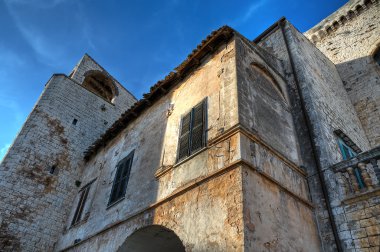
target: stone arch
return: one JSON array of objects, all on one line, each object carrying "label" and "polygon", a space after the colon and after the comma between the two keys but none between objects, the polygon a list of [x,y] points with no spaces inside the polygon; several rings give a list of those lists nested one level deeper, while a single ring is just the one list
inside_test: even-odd
[{"label": "stone arch", "polygon": [[369,7],[373,4],[371,0],[364,0],[363,4],[368,8]]},{"label": "stone arch", "polygon": [[314,34],[311,38],[311,40],[313,43],[317,43],[319,39],[318,40],[318,36]]},{"label": "stone arch", "polygon": [[347,18],[345,16],[341,16],[339,19],[339,21],[340,21],[342,25],[346,23],[347,22]]},{"label": "stone arch", "polygon": [[337,30],[339,26],[339,23],[336,21],[335,20],[332,24],[332,26],[333,26],[335,30]]},{"label": "stone arch", "polygon": [[321,40],[322,39],[326,36],[324,35],[326,35],[324,31],[323,30],[319,30],[318,33],[318,34]]},{"label": "stone arch", "polygon": [[355,15],[354,11],[351,10],[347,12],[347,16],[349,19],[353,19],[355,16]]},{"label": "stone arch", "polygon": [[163,226],[159,225],[149,225],[151,226],[144,227],[137,230],[129,236],[117,250],[117,252],[127,252],[131,251],[136,252],[168,252],[166,251],[175,252],[185,252],[185,248],[182,242],[176,234],[171,230]]},{"label": "stone arch", "polygon": [[270,72],[267,68],[260,64],[256,62],[252,62],[251,65],[254,70],[259,73],[264,77],[272,84],[273,88],[278,94],[282,99],[282,100],[286,102],[285,94],[284,93],[282,88],[278,82],[275,78]]},{"label": "stone arch", "polygon": [[364,10],[364,9],[361,5],[357,5],[355,9],[357,13],[357,15],[361,14]]},{"label": "stone arch", "polygon": [[332,33],[333,31],[332,27],[331,26],[327,26],[326,28],[326,32],[328,35]]},{"label": "stone arch", "polygon": [[82,84],[83,87],[96,94],[104,99],[109,102],[113,102],[113,100],[118,94],[118,90],[111,77],[101,71],[95,70],[89,70],[91,71],[87,71],[84,75],[84,80]]}]

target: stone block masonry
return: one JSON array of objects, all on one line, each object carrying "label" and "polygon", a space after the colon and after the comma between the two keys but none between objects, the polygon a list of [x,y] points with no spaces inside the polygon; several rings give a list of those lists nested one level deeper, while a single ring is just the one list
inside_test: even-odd
[{"label": "stone block masonry", "polygon": [[[380,66],[374,59],[374,54],[380,47],[380,24],[379,20],[380,14],[380,5],[379,1],[361,1],[350,1],[335,13],[329,16],[304,34],[311,39],[318,34],[325,34],[314,41],[316,47],[330,59],[336,66],[342,80],[345,88],[362,124],[371,146],[375,147],[380,144]],[[325,29],[335,22],[339,24],[331,30],[328,34]],[[347,14],[352,12],[352,16]]]},{"label": "stone block masonry", "polygon": [[[0,231],[0,251],[51,251],[58,236],[62,231],[77,188],[81,180],[81,166],[84,151],[94,141],[115,121],[126,108],[135,102],[135,98],[120,86],[119,96],[113,105],[95,94],[85,89],[77,81],[62,74],[58,74],[51,77],[39,99],[0,166],[0,210],[1,214]],[[76,69],[102,69],[89,56],[85,55],[78,65]]]}]

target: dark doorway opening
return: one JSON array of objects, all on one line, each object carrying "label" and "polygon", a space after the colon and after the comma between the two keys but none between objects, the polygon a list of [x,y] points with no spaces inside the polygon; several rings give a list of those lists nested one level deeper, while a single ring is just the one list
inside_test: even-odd
[{"label": "dark doorway opening", "polygon": [[129,251],[138,252],[185,252],[185,249],[181,241],[177,235],[173,231],[162,226],[156,225],[146,227],[142,228],[136,231],[126,239],[124,243],[120,246],[117,252],[125,252]]}]

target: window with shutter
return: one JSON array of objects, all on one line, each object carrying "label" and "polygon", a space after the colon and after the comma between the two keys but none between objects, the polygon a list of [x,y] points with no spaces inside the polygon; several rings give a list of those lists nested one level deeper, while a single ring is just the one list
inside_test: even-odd
[{"label": "window with shutter", "polygon": [[87,200],[91,185],[93,181],[92,181],[81,189],[79,193],[80,193],[80,195],[77,207],[75,211],[73,219],[71,223],[72,226],[75,225],[80,222],[82,218],[82,214],[85,206],[86,200]]},{"label": "window with shutter", "polygon": [[125,195],[128,182],[131,168],[133,159],[133,156],[134,152],[132,151],[128,156],[121,161],[119,163],[117,166],[117,170],[115,176],[112,188],[108,205],[109,206],[121,199],[124,198]]},{"label": "window with shutter", "polygon": [[181,127],[179,139],[179,146],[178,153],[177,162],[182,160],[187,157],[199,150],[205,146],[205,128],[206,106],[206,99],[199,104],[192,108],[191,111],[183,116],[181,122]]}]

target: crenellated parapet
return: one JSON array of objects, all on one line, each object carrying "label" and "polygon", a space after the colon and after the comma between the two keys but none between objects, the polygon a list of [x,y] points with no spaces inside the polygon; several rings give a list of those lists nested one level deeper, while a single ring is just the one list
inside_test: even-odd
[{"label": "crenellated parapet", "polygon": [[345,26],[360,15],[370,8],[375,7],[379,5],[379,0],[351,0],[343,6],[337,11],[323,20],[304,34],[315,44],[323,40],[327,37],[333,34],[341,28],[339,27]]}]

